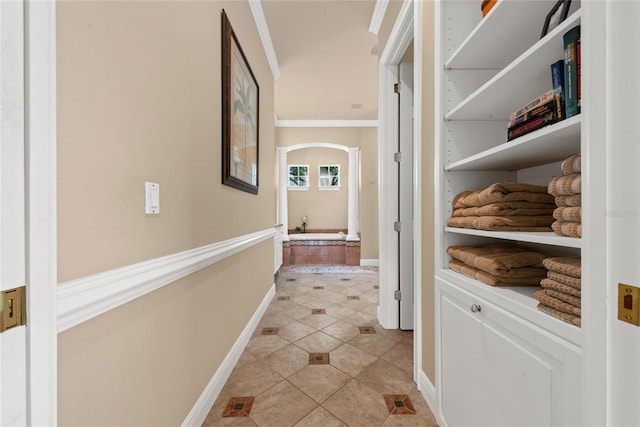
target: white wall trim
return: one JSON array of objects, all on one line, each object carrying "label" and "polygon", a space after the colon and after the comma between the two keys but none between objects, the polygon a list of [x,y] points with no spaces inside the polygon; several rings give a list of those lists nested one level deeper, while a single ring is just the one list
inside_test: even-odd
[{"label": "white wall trim", "polygon": [[27,371],[27,425],[57,425],[57,367],[56,292],[57,276],[56,135],[56,3],[48,1],[24,1],[25,95],[25,135],[28,214],[27,218],[28,306],[27,346],[28,350]]},{"label": "white wall trim", "polygon": [[264,51],[271,69],[274,80],[277,80],[280,76],[280,70],[279,65],[271,37],[262,6],[261,1],[259,0],[249,0],[249,5],[261,40],[263,45]]},{"label": "white wall trim", "polygon": [[378,267],[379,265],[379,259],[361,259],[360,262],[360,266],[367,267]]},{"label": "white wall trim", "polygon": [[58,333],[63,331],[184,277],[275,236],[277,232],[274,227],[205,246],[135,264],[63,283],[57,288],[58,314]]},{"label": "white wall trim", "polygon": [[378,127],[378,120],[276,120],[275,127],[292,128],[324,128],[328,127],[332,128],[349,127]]},{"label": "white wall trim", "polygon": [[[294,145],[287,147],[278,147],[278,148],[286,150],[286,153],[303,149],[314,148],[318,148],[335,149],[343,151],[348,153],[350,147],[338,144],[326,142],[311,142],[307,143],[303,143]],[[352,147],[355,148],[360,148],[358,147]]]},{"label": "white wall trim", "polygon": [[385,16],[389,1],[390,0],[377,0],[374,9],[371,19],[370,24],[368,31],[372,33],[377,35],[379,31]]},{"label": "white wall trim", "polygon": [[182,424],[184,426],[195,426],[200,427],[205,420],[211,408],[215,402],[252,335],[269,305],[276,292],[276,285],[273,284],[255,312],[217,370],[190,412]]},{"label": "white wall trim", "polygon": [[427,376],[424,371],[420,370],[418,372],[418,388],[436,418],[436,420],[441,427],[446,425],[439,415],[437,401],[437,395],[435,387],[432,383]]}]

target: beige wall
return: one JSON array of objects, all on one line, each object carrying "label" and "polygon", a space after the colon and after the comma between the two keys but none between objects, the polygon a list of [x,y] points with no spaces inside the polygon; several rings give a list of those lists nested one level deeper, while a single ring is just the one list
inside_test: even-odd
[{"label": "beige wall", "polygon": [[[275,220],[273,79],[248,5],[245,1],[209,2],[57,2],[58,106],[58,269],[61,282],[269,228]],[[62,333],[59,338],[59,424],[103,424],[176,425],[181,423],[273,282],[273,244],[271,240]],[[260,190],[257,196],[221,185],[220,13],[225,8],[260,86]],[[144,215],[144,181],[160,183],[160,215]]]},{"label": "beige wall", "polygon": [[[310,165],[312,177],[311,184],[312,188],[307,192],[289,191],[289,227],[293,228],[300,224],[302,214],[308,214],[309,228],[347,228],[347,210],[348,156],[346,152],[330,149],[304,149],[290,152],[288,156],[288,164],[301,163]],[[360,147],[360,211],[361,259],[378,259],[378,199],[377,128],[276,128],[276,145],[281,146],[290,146],[303,143],[319,142],[332,143],[352,147]],[[313,188],[317,183],[317,165],[316,157],[321,154],[337,160],[341,165],[342,189],[338,192],[320,192]],[[326,200],[333,200],[341,204],[336,204],[327,211]],[[316,223],[315,216],[324,221]],[[321,210],[325,210],[324,214],[318,215]],[[329,224],[342,224],[335,227]]]},{"label": "beige wall", "polygon": [[[433,384],[435,384],[435,276],[434,258],[434,205],[435,201],[434,182],[434,109],[433,101],[434,95],[434,36],[433,32],[434,16],[434,4],[432,0],[422,1],[422,29],[423,33],[422,44],[422,164],[421,172],[422,186],[422,274],[421,283],[422,299],[421,303],[422,319],[422,369]],[[402,5],[402,1],[391,1],[388,8],[379,33],[379,51],[381,55],[390,35]],[[407,53],[403,61],[412,59],[413,55]]]}]

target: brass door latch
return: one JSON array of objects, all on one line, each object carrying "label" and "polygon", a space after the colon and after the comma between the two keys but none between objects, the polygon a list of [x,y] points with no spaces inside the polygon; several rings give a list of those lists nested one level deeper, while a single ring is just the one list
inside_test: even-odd
[{"label": "brass door latch", "polygon": [[0,308],[0,332],[4,332],[8,329],[18,326],[26,324],[26,288],[24,286],[18,288],[7,290],[0,292],[0,297],[1,301]]}]

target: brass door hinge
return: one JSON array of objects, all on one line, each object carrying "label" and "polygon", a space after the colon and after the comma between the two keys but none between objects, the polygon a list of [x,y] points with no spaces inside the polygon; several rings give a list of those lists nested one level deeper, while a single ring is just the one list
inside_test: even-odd
[{"label": "brass door hinge", "polygon": [[18,326],[26,324],[26,288],[24,286],[18,288],[7,290],[0,292],[0,297],[1,301],[0,308],[0,332],[4,332],[8,329]]}]

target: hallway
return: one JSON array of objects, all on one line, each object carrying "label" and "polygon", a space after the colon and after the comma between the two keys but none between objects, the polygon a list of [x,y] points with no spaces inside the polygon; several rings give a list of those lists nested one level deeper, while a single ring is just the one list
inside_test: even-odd
[{"label": "hallway", "polygon": [[412,380],[413,358],[413,333],[381,328],[376,319],[378,296],[378,271],[372,268],[333,266],[294,266],[282,268],[276,282],[276,294],[203,425],[208,426],[238,425],[243,426],[437,426],[435,418]]}]

